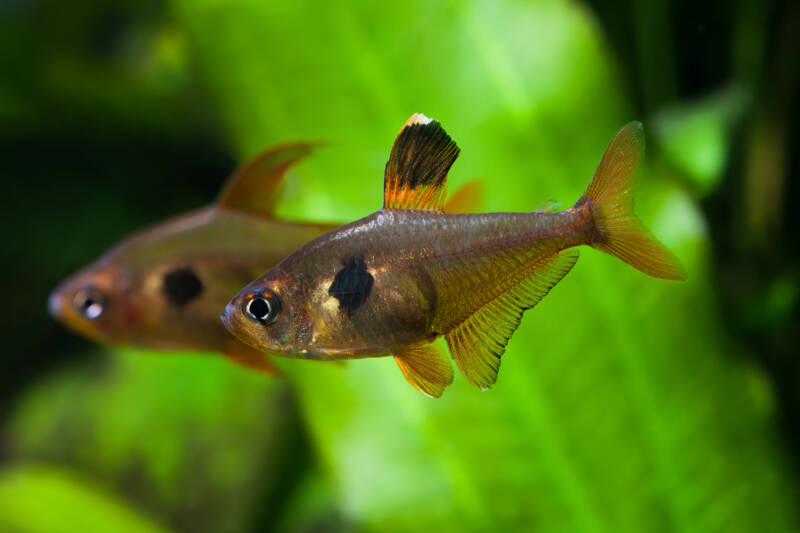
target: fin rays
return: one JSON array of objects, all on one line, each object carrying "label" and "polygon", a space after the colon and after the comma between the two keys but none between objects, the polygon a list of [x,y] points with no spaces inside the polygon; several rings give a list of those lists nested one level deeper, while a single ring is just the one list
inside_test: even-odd
[{"label": "fin rays", "polygon": [[384,209],[411,209],[435,211],[443,211],[447,186],[446,179],[448,171],[458,156],[459,149],[439,123],[420,114],[415,114],[406,123],[396,139],[386,166],[384,180]]},{"label": "fin rays", "polygon": [[453,371],[450,363],[435,346],[430,344],[425,346],[411,348],[398,352],[395,356],[395,360],[409,383],[427,396],[438,398],[453,381]]},{"label": "fin rays", "polygon": [[668,280],[686,280],[686,271],[675,256],[651,234],[634,213],[634,185],[639,165],[644,153],[644,136],[642,123],[634,122],[622,128],[611,141],[598,166],[593,179],[576,206],[589,204],[599,238],[590,246],[615,256],[648,275]]},{"label": "fin rays", "polygon": [[567,274],[577,260],[579,255],[576,249],[549,256],[541,261],[529,278],[478,310],[452,331],[445,336],[451,352],[465,378],[474,385],[485,390],[496,382],[501,359],[509,340],[519,325],[524,311],[533,307]]}]

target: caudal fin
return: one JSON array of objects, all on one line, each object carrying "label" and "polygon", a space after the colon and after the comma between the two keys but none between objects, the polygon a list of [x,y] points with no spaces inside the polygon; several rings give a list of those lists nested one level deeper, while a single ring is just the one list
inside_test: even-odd
[{"label": "caudal fin", "polygon": [[659,278],[673,280],[685,280],[688,274],[674,255],[649,232],[633,212],[634,200],[634,183],[640,161],[644,152],[644,138],[643,127],[640,122],[632,122],[621,129],[608,146],[588,188],[576,205],[585,205],[591,210],[595,224],[596,239],[590,246],[615,256],[646,274]]}]

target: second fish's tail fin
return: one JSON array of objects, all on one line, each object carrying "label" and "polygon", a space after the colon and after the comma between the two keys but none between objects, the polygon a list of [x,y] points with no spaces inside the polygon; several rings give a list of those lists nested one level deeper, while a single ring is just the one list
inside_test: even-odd
[{"label": "second fish's tail fin", "polygon": [[659,278],[673,280],[685,280],[688,274],[674,255],[652,235],[633,212],[634,182],[644,151],[644,138],[643,127],[640,122],[632,122],[621,129],[608,146],[590,184],[576,206],[584,206],[591,211],[595,226],[595,239],[591,246],[614,256],[647,274]]}]

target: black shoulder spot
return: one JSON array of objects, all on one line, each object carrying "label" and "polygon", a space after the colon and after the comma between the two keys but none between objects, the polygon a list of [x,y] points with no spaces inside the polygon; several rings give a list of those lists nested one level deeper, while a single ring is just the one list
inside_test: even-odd
[{"label": "black shoulder spot", "polygon": [[163,279],[162,292],[169,303],[177,307],[182,307],[200,295],[204,289],[203,283],[196,274],[190,267],[180,267],[166,273]]},{"label": "black shoulder spot", "polygon": [[363,304],[369,295],[374,282],[373,276],[368,272],[365,261],[361,259],[352,258],[345,262],[345,266],[337,273],[329,288],[328,293],[339,301],[339,308],[349,314]]}]

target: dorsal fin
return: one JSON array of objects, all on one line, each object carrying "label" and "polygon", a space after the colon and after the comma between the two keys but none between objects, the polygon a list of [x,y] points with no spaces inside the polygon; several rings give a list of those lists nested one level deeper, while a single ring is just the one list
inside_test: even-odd
[{"label": "dorsal fin", "polygon": [[259,214],[263,216],[271,216],[280,195],[281,185],[286,172],[297,161],[309,155],[319,143],[295,142],[277,146],[264,151],[240,167],[228,180],[218,197],[216,202],[219,207],[247,211]]},{"label": "dorsal fin", "polygon": [[446,181],[447,173],[459,154],[459,149],[442,127],[439,122],[428,118],[421,114],[414,114],[406,123],[396,138],[385,170],[384,187],[384,209],[411,209],[435,211],[442,211],[446,195]]},{"label": "dorsal fin", "polygon": [[470,213],[478,211],[484,200],[484,187],[482,183],[476,179],[463,185],[454,191],[448,198],[444,207],[444,212],[449,214],[466,213]]}]

